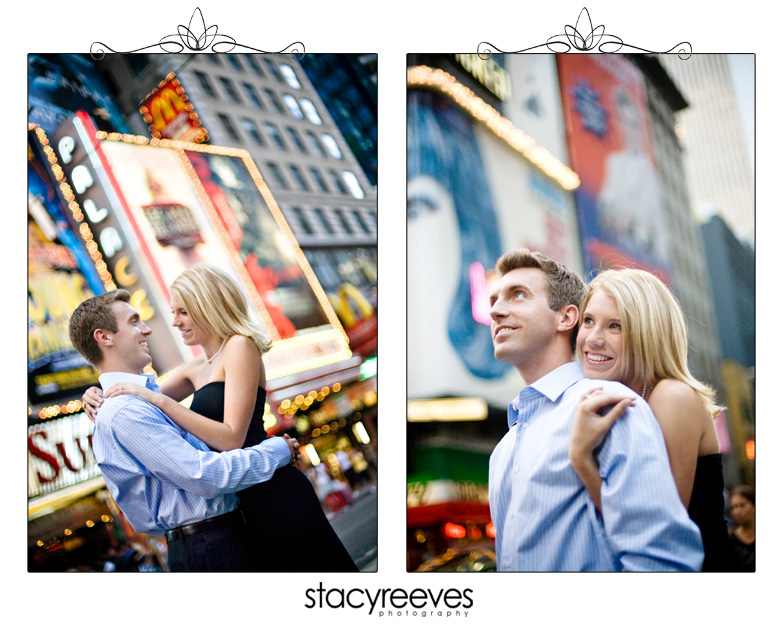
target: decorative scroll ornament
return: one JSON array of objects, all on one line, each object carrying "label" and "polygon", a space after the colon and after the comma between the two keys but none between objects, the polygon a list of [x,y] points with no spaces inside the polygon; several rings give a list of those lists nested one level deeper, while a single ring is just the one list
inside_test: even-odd
[{"label": "decorative scroll ornament", "polygon": [[[563,34],[553,35],[545,43],[520,50],[507,52],[515,54],[530,52],[539,48],[546,48],[552,52],[559,53],[567,53],[573,50],[584,53],[595,49],[602,53],[628,52],[661,53],[670,53],[677,51],[679,58],[686,60],[691,56],[692,50],[691,44],[687,42],[682,42],[667,50],[657,52],[628,44],[624,43],[618,36],[605,33],[605,25],[599,25],[594,28],[587,8],[583,8],[574,26],[565,25]],[[487,42],[481,42],[477,49],[477,54],[483,59],[488,59],[492,53],[507,53]]]},{"label": "decorative scroll ornament", "polygon": [[[149,51],[156,48],[167,53],[180,53],[186,50],[192,52],[206,52],[225,53],[240,48],[244,51],[251,51],[264,54],[270,54],[269,50],[265,51],[238,43],[233,37],[218,33],[218,25],[213,25],[207,28],[200,8],[196,7],[187,27],[183,25],[178,25],[178,34],[168,35],[160,39],[157,44],[153,44],[129,51],[118,51],[101,42],[94,42],[91,46],[90,53],[93,58],[100,60],[105,56],[106,52],[128,54]],[[303,59],[305,52],[303,42],[295,42],[276,53],[288,53],[295,59]]]}]

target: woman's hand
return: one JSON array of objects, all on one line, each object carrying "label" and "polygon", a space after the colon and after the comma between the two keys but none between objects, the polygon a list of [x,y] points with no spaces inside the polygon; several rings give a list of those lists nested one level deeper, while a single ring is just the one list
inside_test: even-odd
[{"label": "woman's hand", "polygon": [[136,396],[155,405],[155,397],[160,395],[139,384],[128,382],[115,384],[108,388],[104,394],[104,398],[108,398],[125,394]]},{"label": "woman's hand", "polygon": [[[602,511],[601,500],[602,477],[599,473],[599,466],[592,453],[600,444],[615,421],[629,406],[634,404],[634,398],[605,392],[600,388],[595,388],[584,395],[575,408],[569,451],[570,460],[574,469],[584,486],[600,515]],[[608,406],[613,406],[607,412]]]},{"label": "woman's hand", "polygon": [[[617,418],[630,406],[634,404],[634,397],[605,392],[600,388],[595,388],[584,395],[578,403],[574,415],[569,454],[573,462],[586,459],[593,456],[593,451],[598,447]],[[607,411],[601,411],[606,410],[609,406],[613,406]]]},{"label": "woman's hand", "polygon": [[103,399],[102,389],[94,386],[87,389],[83,395],[81,400],[82,402],[82,406],[88,418],[93,422],[95,422],[95,417],[99,408],[102,405]]}]

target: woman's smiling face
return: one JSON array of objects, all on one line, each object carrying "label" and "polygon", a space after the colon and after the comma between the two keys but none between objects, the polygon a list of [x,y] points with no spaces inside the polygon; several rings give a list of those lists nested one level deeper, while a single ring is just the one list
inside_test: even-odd
[{"label": "woman's smiling face", "polygon": [[172,293],[171,300],[171,307],[173,316],[172,325],[180,331],[184,343],[188,346],[202,345],[209,337],[209,334],[195,324],[189,315],[184,305],[176,295]]},{"label": "woman's smiling face", "polygon": [[630,386],[631,381],[627,381],[624,376],[623,341],[620,316],[616,302],[602,290],[598,289],[591,296],[585,308],[577,337],[577,351],[586,377],[593,379],[615,380]]}]

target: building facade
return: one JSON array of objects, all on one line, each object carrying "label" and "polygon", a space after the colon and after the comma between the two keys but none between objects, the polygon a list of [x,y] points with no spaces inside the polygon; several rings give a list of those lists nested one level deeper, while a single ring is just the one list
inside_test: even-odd
[{"label": "building facade", "polygon": [[675,132],[676,116],[691,107],[656,58],[644,57],[638,61],[646,77],[646,89],[652,126],[652,133],[668,233],[669,251],[673,269],[673,287],[685,314],[689,333],[689,365],[697,378],[708,382],[721,390],[719,347],[714,316],[712,292],[706,265],[706,255],[698,224],[691,209],[682,146]]},{"label": "building facade", "polygon": [[694,211],[702,221],[718,213],[739,238],[754,246],[755,210],[754,179],[746,138],[741,120],[727,55],[723,54],[693,54],[684,62],[675,55],[662,55],[662,62],[689,102],[689,107],[678,114],[677,119],[679,134],[684,150],[685,170]]}]

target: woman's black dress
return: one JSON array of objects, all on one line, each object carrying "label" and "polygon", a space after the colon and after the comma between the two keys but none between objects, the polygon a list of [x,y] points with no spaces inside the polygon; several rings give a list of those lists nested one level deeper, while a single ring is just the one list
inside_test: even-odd
[{"label": "woman's black dress", "polygon": [[[252,544],[259,552],[256,563],[262,565],[259,569],[268,572],[358,572],[356,566],[327,519],[312,485],[306,475],[292,465],[277,470],[270,480],[257,484],[238,493],[242,510],[251,531]],[[195,391],[190,408],[193,412],[223,422],[225,382],[212,382]],[[263,426],[266,390],[259,388],[253,414],[245,442],[243,447],[253,446],[268,438]]]},{"label": "woman's black dress", "polygon": [[698,457],[692,493],[688,510],[689,517],[696,523],[700,530],[705,552],[705,558],[702,570],[706,572],[724,572],[736,570],[730,550],[727,526],[724,516],[724,485],[721,454],[717,453]]}]

